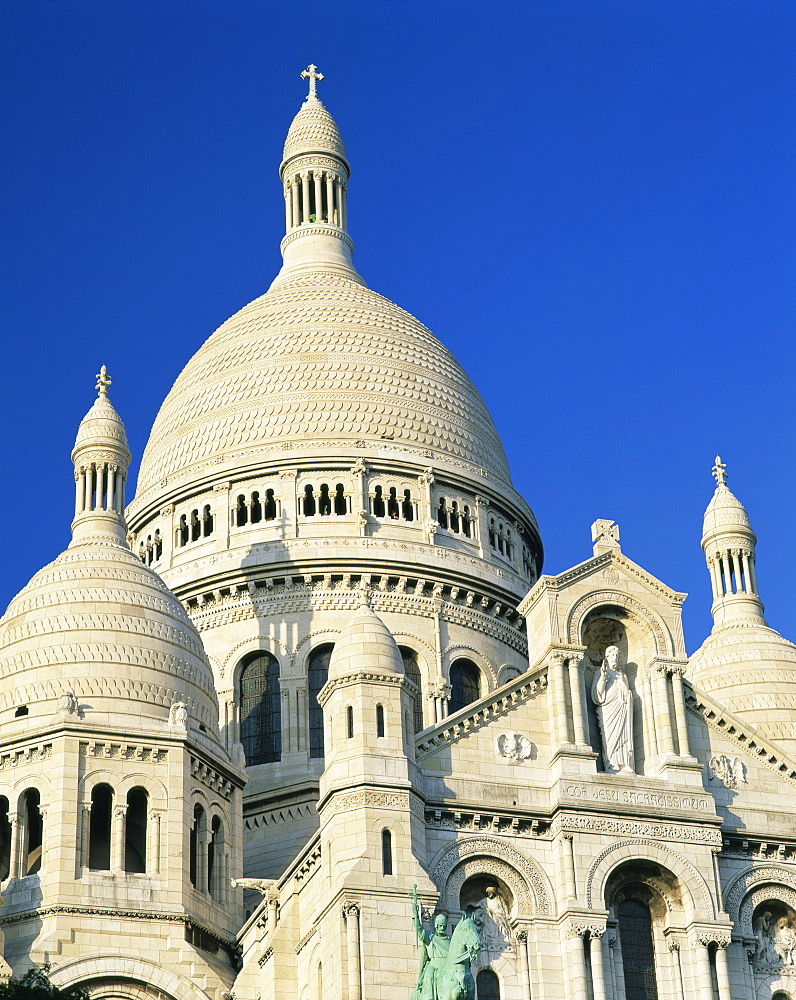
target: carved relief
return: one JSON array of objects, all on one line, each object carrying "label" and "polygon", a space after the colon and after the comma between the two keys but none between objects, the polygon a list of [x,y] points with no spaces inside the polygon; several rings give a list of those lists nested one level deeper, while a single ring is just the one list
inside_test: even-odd
[{"label": "carved relief", "polygon": [[708,768],[711,779],[723,783],[727,788],[736,789],[747,783],[746,772],[746,765],[739,757],[731,758],[724,754],[711,756]]},{"label": "carved relief", "polygon": [[496,749],[498,755],[515,763],[520,763],[531,756],[533,749],[533,744],[527,737],[518,732],[503,732],[496,739]]}]

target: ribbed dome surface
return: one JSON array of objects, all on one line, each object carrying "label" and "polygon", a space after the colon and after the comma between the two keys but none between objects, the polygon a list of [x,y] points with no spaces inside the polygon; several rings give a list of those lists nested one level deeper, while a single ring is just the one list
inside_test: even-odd
[{"label": "ribbed dome surface", "polygon": [[125,451],[129,452],[127,439],[124,425],[115,409],[107,397],[101,396],[94,401],[92,406],[80,424],[75,443],[75,452],[87,445],[98,447],[120,447]]},{"label": "ribbed dome surface", "polygon": [[201,722],[211,734],[217,730],[218,714],[214,683],[200,638],[182,606],[156,573],[144,566],[125,545],[115,544],[102,532],[71,547],[36,574],[27,586],[14,598],[0,623],[0,710],[27,703],[32,723],[55,710],[58,698],[71,688],[84,709],[87,720],[134,728],[167,721],[172,702],[185,701],[193,726]]},{"label": "ribbed dome surface", "polygon": [[309,97],[302,106],[291,124],[284,144],[283,159],[286,160],[297,154],[305,152],[327,152],[345,159],[346,154],[344,144],[336,123],[324,106],[316,97]]},{"label": "ribbed dome surface", "polygon": [[328,447],[331,454],[361,441],[398,446],[418,456],[418,463],[447,459],[510,482],[505,455],[489,413],[470,380],[448,350],[416,319],[388,300],[346,276],[319,271],[301,274],[281,283],[225,322],[194,355],[178,378],[158,414],[142,460],[137,489],[138,498],[162,480],[196,467],[197,473],[213,460],[242,464],[258,446],[304,442]]},{"label": "ribbed dome surface", "polygon": [[329,665],[329,678],[342,677],[355,671],[370,671],[400,675],[404,673],[402,656],[393,635],[381,619],[370,607],[363,605],[350,620],[341,633],[331,657]]},{"label": "ribbed dome surface", "polygon": [[731,529],[743,529],[752,530],[748,515],[743,505],[725,485],[720,485],[716,489],[712,498],[705,511],[703,526],[703,536],[708,536],[724,528]]}]

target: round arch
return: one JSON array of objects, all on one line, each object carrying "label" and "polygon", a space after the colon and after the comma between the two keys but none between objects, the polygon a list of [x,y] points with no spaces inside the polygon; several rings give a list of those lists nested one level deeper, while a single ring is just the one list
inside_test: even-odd
[{"label": "round arch", "polygon": [[765,865],[755,868],[748,868],[738,874],[729,884],[725,892],[725,904],[728,913],[740,932],[749,937],[754,936],[752,925],[752,915],[757,905],[769,898],[778,899],[796,909],[796,873],[782,866],[772,865]]},{"label": "round arch", "polygon": [[459,893],[464,882],[473,875],[483,874],[496,876],[507,884],[516,898],[519,912],[525,914],[550,915],[553,895],[547,877],[535,861],[509,845],[490,837],[470,837],[447,848],[437,856],[432,865],[432,877],[441,890],[440,906],[449,912],[459,910]]},{"label": "round arch", "polygon": [[567,619],[567,634],[569,643],[575,645],[580,643],[585,619],[588,614],[603,605],[619,607],[628,612],[642,628],[648,630],[654,640],[656,656],[675,656],[674,644],[668,628],[662,619],[654,612],[640,602],[625,594],[615,591],[601,590],[592,592],[580,598],[570,609]]},{"label": "round arch", "polygon": [[[107,982],[109,987],[114,980],[119,980],[117,989],[137,987],[141,997],[141,989],[154,988],[171,1000],[210,1000],[207,994],[193,983],[161,967],[143,959],[114,955],[76,960],[62,965],[51,971],[50,980],[58,989],[79,985],[91,992],[93,981]],[[113,997],[112,992],[105,996]],[[132,997],[138,1000],[134,992]],[[152,993],[146,999],[151,1000]]]},{"label": "round arch", "polygon": [[653,861],[673,874],[682,882],[685,889],[684,900],[690,907],[696,919],[712,920],[716,919],[716,907],[707,883],[694,865],[667,845],[644,839],[627,839],[609,846],[594,858],[586,878],[586,906],[593,910],[597,899],[597,908],[602,908],[607,881],[612,872],[620,865],[628,861],[640,860]]},{"label": "round arch", "polygon": [[450,668],[457,659],[469,659],[482,670],[488,683],[488,690],[493,690],[497,685],[497,676],[494,667],[481,651],[473,647],[461,644],[455,644],[446,648],[443,652],[443,673],[447,681],[450,679]]}]

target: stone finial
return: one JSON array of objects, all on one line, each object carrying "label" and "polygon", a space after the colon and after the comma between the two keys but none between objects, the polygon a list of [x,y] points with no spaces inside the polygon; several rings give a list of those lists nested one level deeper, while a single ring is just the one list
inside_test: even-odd
[{"label": "stone finial", "polygon": [[620,552],[620,538],[619,527],[617,523],[608,519],[598,519],[591,525],[591,534],[594,545],[594,555],[597,556],[610,551]]},{"label": "stone finial", "polygon": [[721,458],[717,455],[715,459],[715,463],[712,469],[712,474],[718,486],[726,485],[726,464],[722,462]]},{"label": "stone finial", "polygon": [[308,99],[317,99],[317,94],[316,90],[317,82],[324,79],[323,74],[317,72],[317,68],[314,64],[310,64],[306,70],[302,71],[301,78],[309,80],[309,88]]},{"label": "stone finial", "polygon": [[112,383],[112,379],[107,373],[107,367],[105,365],[101,366],[100,371],[96,376],[97,381],[96,388],[100,397],[108,397],[108,389]]}]

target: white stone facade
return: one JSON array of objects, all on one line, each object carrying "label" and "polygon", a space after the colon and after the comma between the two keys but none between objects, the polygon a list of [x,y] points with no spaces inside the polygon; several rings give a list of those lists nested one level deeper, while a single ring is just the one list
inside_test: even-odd
[{"label": "white stone facade", "polygon": [[268,291],[221,326],[187,363],[155,420],[133,501],[122,514],[129,450],[104,369],[74,450],[76,497],[73,543],[16,597],[0,624],[0,867],[5,976],[47,962],[57,985],[82,985],[95,998],[410,1000],[421,956],[412,923],[414,886],[428,921],[443,913],[450,928],[471,915],[484,945],[472,969],[480,1000],[794,1000],[796,991],[796,647],[766,626],[755,573],[755,533],[717,458],[716,490],[705,515],[703,545],[713,586],[714,632],[689,661],[679,616],[684,598],[623,555],[616,524],[595,521],[593,556],[559,576],[543,576],[540,532],[529,506],[512,488],[506,457],[483,401],[455,359],[417,320],[366,286],[353,267],[345,204],[350,172],[342,137],[315,93],[320,74],[309,67],[310,93],[288,132],[281,172],[285,197],[284,266]]}]

